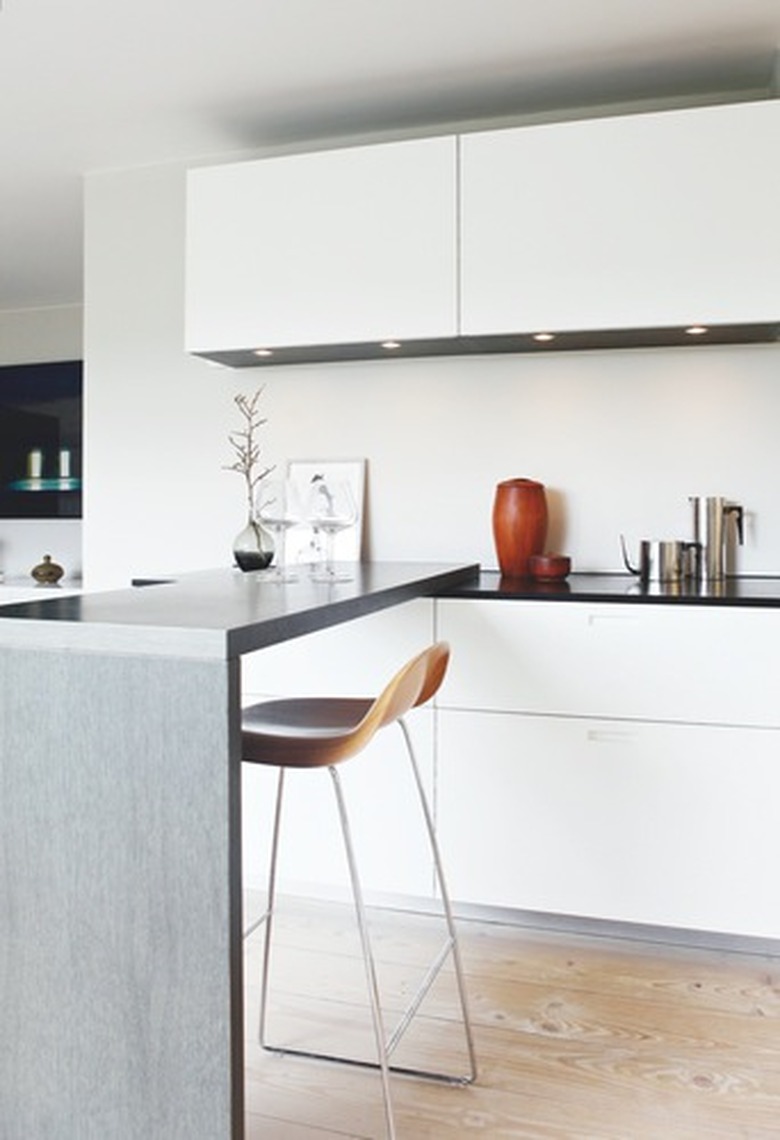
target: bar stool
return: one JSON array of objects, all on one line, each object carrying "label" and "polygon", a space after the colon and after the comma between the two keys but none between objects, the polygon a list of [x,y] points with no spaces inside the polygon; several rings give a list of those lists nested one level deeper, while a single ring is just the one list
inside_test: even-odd
[{"label": "bar stool", "polygon": [[[394,1072],[463,1086],[476,1079],[476,1061],[460,952],[433,821],[408,728],[403,718],[408,711],[429,701],[441,686],[449,661],[449,645],[440,641],[420,653],[399,670],[377,698],[301,698],[271,700],[245,708],[242,718],[242,760],[279,768],[269,874],[267,910],[245,933],[249,934],[265,922],[265,942],[260,1001],[260,1044],[274,1052],[345,1063],[378,1070],[382,1080],[387,1140],[396,1138],[389,1073]],[[330,771],[348,866],[365,969],[377,1056],[376,1062],[267,1044],[266,1019],[269,984],[269,968],[276,890],[277,859],[281,825],[285,771],[289,768],[326,768]],[[447,933],[446,939],[392,1033],[386,1035],[365,904],[353,844],[346,802],[337,765],[363,751],[379,729],[397,722],[403,735],[431,849]],[[468,1060],[468,1072],[456,1075],[391,1064],[391,1056],[448,958],[452,957]]]}]

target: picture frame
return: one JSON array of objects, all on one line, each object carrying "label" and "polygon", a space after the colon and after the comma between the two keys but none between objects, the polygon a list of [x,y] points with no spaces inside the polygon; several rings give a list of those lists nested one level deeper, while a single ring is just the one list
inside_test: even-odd
[{"label": "picture frame", "polygon": [[[288,461],[286,475],[296,486],[301,503],[305,505],[312,484],[318,477],[346,481],[354,499],[357,511],[356,524],[336,534],[334,540],[334,561],[356,562],[361,560],[363,547],[363,530],[366,459],[337,460],[295,459]],[[287,560],[289,564],[315,562],[321,560],[323,554],[311,527],[305,524],[294,527],[287,533]]]}]

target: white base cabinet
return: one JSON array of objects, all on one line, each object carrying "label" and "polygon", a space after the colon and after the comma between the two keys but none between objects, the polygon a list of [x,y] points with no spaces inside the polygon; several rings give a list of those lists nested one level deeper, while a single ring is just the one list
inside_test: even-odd
[{"label": "white base cabinet", "polygon": [[439,713],[439,830],[453,898],[469,903],[645,924],[780,938],[780,901],[774,886],[780,861],[780,830],[777,816],[780,799],[780,731],[449,711]]},{"label": "white base cabinet", "polygon": [[453,667],[441,695],[438,717],[438,822],[453,898],[468,903],[740,935],[780,938],[780,900],[773,885],[780,862],[780,708],[773,681],[780,673],[780,611],[696,607],[442,600],[437,603],[439,635],[453,643]]}]

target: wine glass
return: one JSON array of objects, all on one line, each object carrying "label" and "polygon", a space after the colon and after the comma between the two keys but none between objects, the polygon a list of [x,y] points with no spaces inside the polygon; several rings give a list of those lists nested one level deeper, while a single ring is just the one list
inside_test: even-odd
[{"label": "wine glass", "polygon": [[348,581],[353,577],[347,570],[337,568],[334,561],[334,546],[336,534],[356,524],[357,510],[353,494],[347,481],[315,474],[309,488],[306,517],[316,536],[321,533],[325,536],[325,560],[316,566],[312,574],[312,580],[325,582]]},{"label": "wine glass", "polygon": [[286,550],[286,538],[288,530],[302,522],[303,514],[299,493],[295,483],[287,479],[262,480],[256,495],[256,507],[258,516],[262,524],[274,535],[276,558],[264,580],[275,582],[291,582],[297,580],[297,574],[287,565]]}]

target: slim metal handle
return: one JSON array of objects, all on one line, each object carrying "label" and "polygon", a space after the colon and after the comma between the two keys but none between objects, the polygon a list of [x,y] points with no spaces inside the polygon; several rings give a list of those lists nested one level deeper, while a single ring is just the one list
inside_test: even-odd
[{"label": "slim metal handle", "polygon": [[744,545],[744,508],[740,505],[732,504],[724,507],[724,514],[731,514],[735,516],[736,526],[739,545]]},{"label": "slim metal handle", "polygon": [[604,729],[589,729],[587,732],[587,741],[594,743],[627,743],[636,740],[636,732],[629,729],[606,728]]}]

